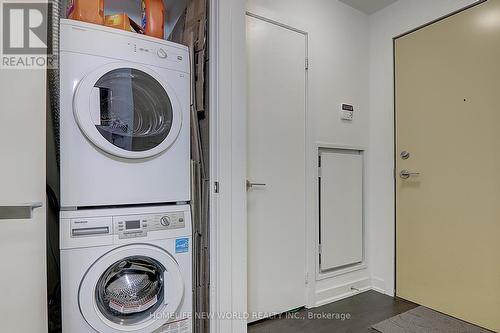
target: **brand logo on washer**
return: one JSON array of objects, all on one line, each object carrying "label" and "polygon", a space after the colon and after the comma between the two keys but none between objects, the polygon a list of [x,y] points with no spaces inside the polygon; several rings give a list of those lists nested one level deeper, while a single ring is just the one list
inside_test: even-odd
[{"label": "brand logo on washer", "polygon": [[187,238],[179,238],[181,239],[176,239],[175,248],[176,253],[185,253],[189,251],[189,239]]}]

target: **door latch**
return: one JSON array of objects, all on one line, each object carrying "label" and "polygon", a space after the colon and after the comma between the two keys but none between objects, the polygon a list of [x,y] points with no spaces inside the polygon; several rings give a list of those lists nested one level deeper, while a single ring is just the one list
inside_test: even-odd
[{"label": "door latch", "polygon": [[407,170],[402,170],[400,173],[400,178],[405,179],[405,180],[411,178],[409,177],[418,176],[421,174],[417,172],[411,172]]}]

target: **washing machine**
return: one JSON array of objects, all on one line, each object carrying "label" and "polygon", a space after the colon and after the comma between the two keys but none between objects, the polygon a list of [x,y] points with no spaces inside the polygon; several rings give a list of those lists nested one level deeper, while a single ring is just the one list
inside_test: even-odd
[{"label": "washing machine", "polygon": [[61,207],[72,208],[161,203],[182,203],[190,201],[190,71],[189,52],[187,47],[159,39],[108,27],[71,20],[61,20],[60,47],[60,159],[61,185]]},{"label": "washing machine", "polygon": [[192,333],[192,299],[193,295],[192,274],[192,256],[191,215],[189,206],[158,206],[148,208],[144,207],[74,211],[63,212],[60,227],[61,265],[62,320],[63,333]]}]

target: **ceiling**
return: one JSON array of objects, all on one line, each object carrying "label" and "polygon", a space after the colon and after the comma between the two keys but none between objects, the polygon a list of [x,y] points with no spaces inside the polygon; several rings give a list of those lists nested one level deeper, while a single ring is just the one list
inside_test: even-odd
[{"label": "ceiling", "polygon": [[398,0],[338,0],[346,4],[367,14],[372,14],[396,2]]}]

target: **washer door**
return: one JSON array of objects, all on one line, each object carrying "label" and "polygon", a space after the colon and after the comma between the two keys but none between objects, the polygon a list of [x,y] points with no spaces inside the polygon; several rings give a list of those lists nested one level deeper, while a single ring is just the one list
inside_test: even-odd
[{"label": "washer door", "polygon": [[112,63],[86,76],[80,83],[75,92],[73,104],[75,118],[81,130],[92,143],[104,151],[115,156],[132,159],[140,159],[155,156],[165,151],[174,143],[178,136],[182,125],[182,113],[181,106],[173,90],[161,76],[149,68],[140,65],[128,63]]},{"label": "washer door", "polygon": [[149,245],[131,245],[116,249],[101,257],[86,273],[81,283],[79,293],[79,302],[80,310],[87,323],[97,331],[113,333],[123,332],[148,333],[153,331],[175,318],[182,301],[184,293],[184,284],[178,264],[169,253],[157,247]]}]

